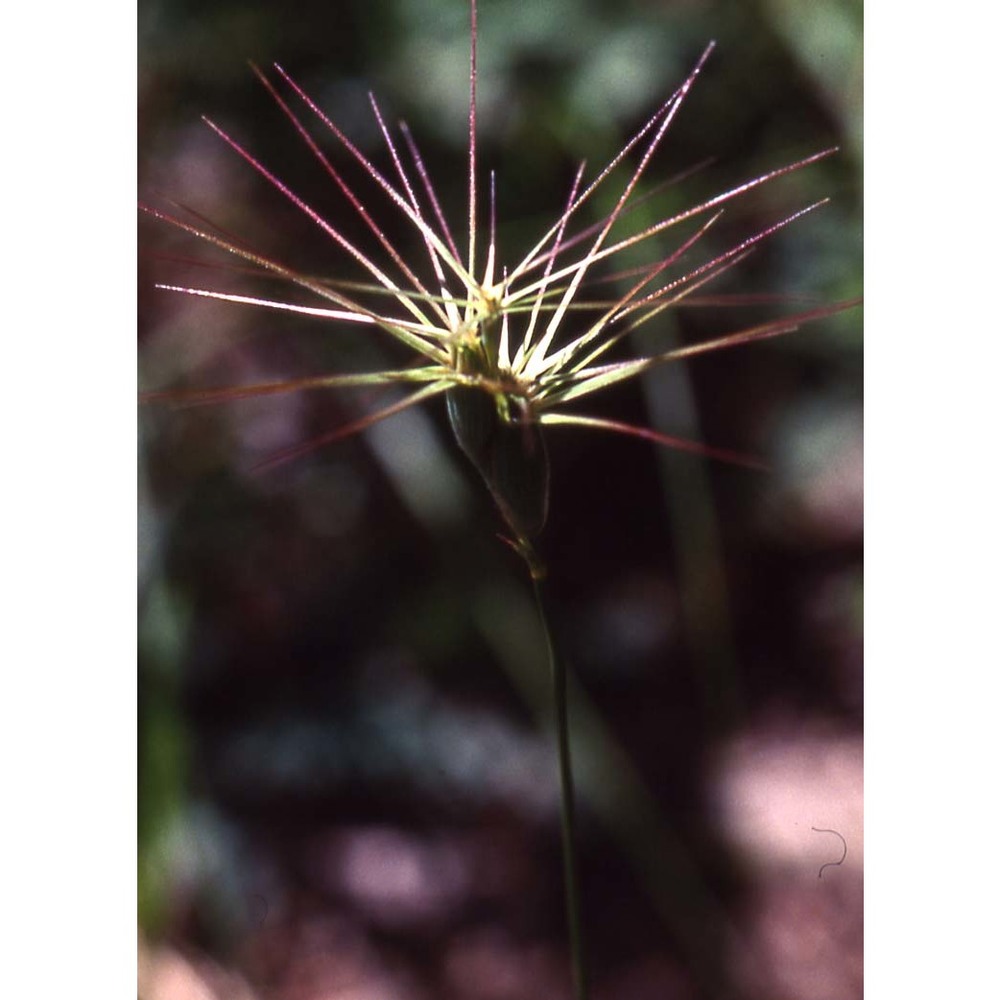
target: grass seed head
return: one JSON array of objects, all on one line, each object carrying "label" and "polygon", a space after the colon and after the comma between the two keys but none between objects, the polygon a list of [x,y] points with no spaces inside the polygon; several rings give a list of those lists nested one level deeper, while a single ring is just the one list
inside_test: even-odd
[{"label": "grass seed head", "polygon": [[[152,215],[230,254],[252,272],[278,278],[308,295],[311,303],[233,294],[205,288],[160,285],[168,290],[381,330],[412,352],[412,364],[398,369],[331,375],[220,389],[151,393],[144,398],[208,403],[280,392],[387,385],[410,386],[409,395],[323,437],[324,442],[342,437],[435,396],[444,395],[455,439],[484,480],[518,544],[538,534],[548,512],[549,467],[543,426],[577,426],[626,434],[729,461],[756,464],[744,456],[663,435],[655,431],[568,409],[568,404],[639,375],[653,367],[713,351],[789,333],[802,324],[856,304],[838,303],[760,324],[705,343],[619,361],[606,361],[607,352],[639,327],[684,301],[750,254],[755,246],[822,203],[807,206],[696,266],[683,263],[733,199],[831,154],[826,150],[758,176],[632,234],[611,238],[638,199],[635,191],[713,48],[710,44],[680,86],[587,185],[581,164],[561,212],[522,259],[502,267],[496,238],[495,199],[491,185],[490,226],[485,240],[478,231],[476,123],[476,20],[473,0],[470,69],[467,252],[461,255],[416,142],[404,122],[400,126],[401,146],[372,97],[371,107],[391,160],[394,180],[383,174],[279,65],[274,79],[252,68],[300,137],[371,233],[378,250],[364,250],[302,198],[227,132],[206,119],[207,125],[258,174],[310,220],[368,276],[365,282],[321,280],[252,250],[198,214],[177,205],[177,214],[142,205]],[[356,161],[373,184],[414,230],[427,255],[422,263],[405,257],[377,224],[363,197],[344,179],[292,104],[297,104]],[[583,290],[593,268],[692,220],[698,223],[663,259],[611,276],[627,283],[627,292],[607,299],[587,298]],[[597,190],[626,178],[612,210],[596,224],[580,225],[581,211]]]}]

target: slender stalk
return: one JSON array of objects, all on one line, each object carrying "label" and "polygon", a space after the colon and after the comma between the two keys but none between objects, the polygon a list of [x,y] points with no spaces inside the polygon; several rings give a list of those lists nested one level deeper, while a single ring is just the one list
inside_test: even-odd
[{"label": "slender stalk", "polygon": [[546,574],[545,568],[531,544],[522,537],[517,546],[529,569],[539,617],[545,637],[552,679],[557,740],[561,798],[561,825],[565,896],[575,1000],[588,1000],[589,993],[582,927],[579,882],[576,848],[575,815],[575,798],[568,721],[567,686],[567,671],[565,662],[558,653],[553,639],[544,582]]}]

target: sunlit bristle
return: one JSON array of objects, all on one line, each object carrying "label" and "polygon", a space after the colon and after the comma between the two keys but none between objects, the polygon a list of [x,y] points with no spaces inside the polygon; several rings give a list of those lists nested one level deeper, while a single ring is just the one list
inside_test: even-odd
[{"label": "sunlit bristle", "polygon": [[468,132],[468,166],[469,170],[468,185],[469,196],[468,203],[468,221],[469,225],[468,246],[468,273],[475,276],[477,213],[476,178],[477,174],[477,64],[478,24],[477,3],[473,0],[470,4],[469,115]]}]

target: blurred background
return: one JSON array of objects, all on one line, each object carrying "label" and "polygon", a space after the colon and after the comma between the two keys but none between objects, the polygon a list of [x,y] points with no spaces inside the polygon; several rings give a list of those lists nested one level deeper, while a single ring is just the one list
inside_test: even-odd
[{"label": "blurred background", "polygon": [[[559,842],[558,792],[546,660],[527,581],[488,497],[451,438],[440,400],[261,474],[255,465],[393,398],[357,391],[280,396],[215,406],[146,405],[140,410],[139,555],[139,994],[142,1000],[237,997],[282,1000],[518,1000],[570,997]],[[754,473],[596,431],[551,429],[552,513],[539,545],[550,563],[556,634],[577,678],[571,708],[579,787],[583,908],[595,999],[740,998],[843,1000],[862,996],[862,482],[861,311],[854,309],[785,338],[676,364],[593,399],[580,409],[765,458],[771,471]],[[646,186],[684,174],[629,218],[637,229],[762,172],[835,144],[840,153],[733,203],[710,237],[717,252],[821,197],[831,202],[779,234],[715,286],[718,299],[662,315],[625,348],[657,351],[861,293],[861,3],[562,0],[480,0],[480,179],[497,170],[498,241],[514,262],[560,213],[581,158],[593,176],[680,82],[711,38],[719,44],[648,171]],[[205,113],[350,234],[360,232],[339,195],[246,64],[279,62],[378,165],[392,169],[366,100],[371,89],[389,119],[409,122],[456,234],[465,220],[469,10],[462,0],[273,3],[146,0],[139,7],[139,187],[142,200],[171,212],[171,199],[194,208],[254,248],[314,275],[361,278],[332,244],[199,121]],[[385,340],[323,322],[157,291],[157,281],[256,294],[265,288],[201,242],[145,217],[139,224],[140,389],[228,385],[405,363]],[[425,253],[383,198],[369,203],[388,235],[422,261]],[[611,185],[585,222],[609,210],[619,189]],[[678,244],[669,231],[648,253],[663,256]]]}]

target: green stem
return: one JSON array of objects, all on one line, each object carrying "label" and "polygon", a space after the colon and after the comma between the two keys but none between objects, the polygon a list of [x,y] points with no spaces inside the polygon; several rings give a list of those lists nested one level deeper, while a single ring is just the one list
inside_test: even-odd
[{"label": "green stem", "polygon": [[552,677],[558,752],[561,798],[561,825],[565,896],[575,1000],[587,1000],[589,995],[582,929],[579,882],[576,853],[575,812],[575,801],[568,720],[567,687],[567,672],[565,663],[558,654],[553,640],[544,589],[545,568],[531,545],[522,538],[517,545],[529,568],[540,621],[544,632]]}]

